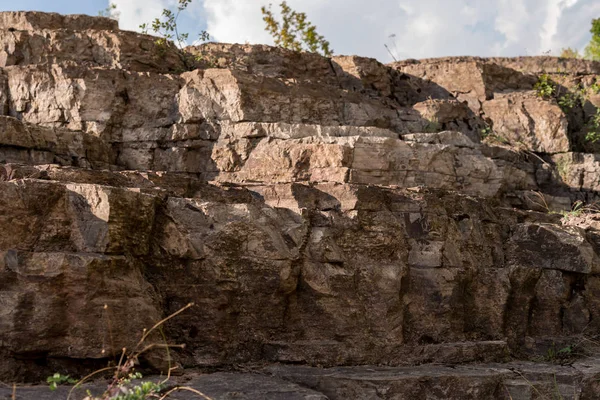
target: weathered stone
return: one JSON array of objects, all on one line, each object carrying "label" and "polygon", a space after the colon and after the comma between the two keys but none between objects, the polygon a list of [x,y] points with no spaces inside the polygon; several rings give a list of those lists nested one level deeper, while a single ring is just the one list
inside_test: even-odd
[{"label": "weathered stone", "polygon": [[240,70],[254,75],[275,78],[280,78],[285,80],[316,81],[332,85],[338,85],[338,79],[331,67],[330,60],[315,53],[305,52],[295,52],[290,50],[264,45],[252,45],[217,43],[208,43],[197,46],[192,46],[185,48],[193,54],[198,55],[207,60],[212,68],[224,68]]},{"label": "weathered stone", "polygon": [[[369,58],[346,56],[330,58],[266,46],[209,44],[189,49],[202,56],[201,69],[173,74],[182,60],[169,50],[157,61],[151,37],[116,30],[110,20],[40,14],[1,14],[4,69],[0,73],[0,220],[0,331],[0,379],[35,381],[57,371],[78,375],[100,366],[139,337],[140,330],[194,302],[195,306],[163,324],[168,342],[186,345],[172,352],[172,364],[194,368],[250,368],[267,363],[306,364],[306,368],[271,367],[265,370],[279,378],[234,372],[192,377],[191,386],[204,388],[213,398],[453,398],[528,399],[556,394],[595,398],[597,366],[558,367],[507,361],[513,359],[540,359],[581,341],[600,327],[600,227],[593,202],[597,200],[598,163],[592,154],[567,153],[584,132],[576,121],[592,113],[589,104],[566,117],[555,102],[539,99],[533,92],[538,63],[561,64],[549,59],[501,59],[457,58],[400,62],[389,67]],[[578,61],[559,84],[578,82],[590,89],[596,64]],[[140,357],[141,367],[167,368],[163,355],[158,353]],[[352,365],[388,365],[408,368],[357,368],[313,369],[307,366],[337,367]],[[523,65],[523,74],[510,68]]]},{"label": "weathered stone", "polygon": [[0,198],[0,223],[8,228],[0,232],[0,250],[15,249],[25,251],[60,252],[107,253],[117,254],[130,253],[140,255],[148,253],[151,230],[154,216],[154,198],[132,190],[112,188],[86,184],[70,184],[64,185],[51,182],[32,180],[1,182],[2,194]]},{"label": "weathered stone", "polygon": [[[352,137],[319,139],[313,137],[305,139],[285,140],[262,139],[256,144],[229,148],[230,156],[227,164],[216,165],[226,170],[217,175],[217,180],[231,182],[262,182],[279,183],[309,181],[316,182],[343,182],[403,187],[423,186],[440,189],[455,190],[486,197],[495,195],[500,187],[501,176],[494,163],[482,156],[466,138],[457,140],[466,145],[461,147],[442,144],[423,144],[382,137]],[[223,159],[223,153],[214,153],[221,150],[222,144],[217,143],[213,156]],[[444,132],[438,142],[444,142]]]},{"label": "weathered stone", "polygon": [[553,153],[568,152],[570,149],[566,118],[559,106],[539,98],[534,93],[496,95],[493,100],[483,103],[483,110],[488,118],[492,121],[494,134],[498,135],[516,146],[522,145],[525,149],[536,152]]},{"label": "weathered stone", "polygon": [[[36,358],[51,357],[65,357],[78,359],[103,358],[120,353],[121,347],[132,347],[139,339],[139,333],[145,328],[149,328],[160,315],[150,286],[143,278],[139,267],[121,256],[110,256],[76,253],[52,253],[40,252],[32,253],[11,250],[0,252],[1,301],[4,306],[0,319],[3,333],[2,347],[9,350],[14,354]],[[131,308],[136,310],[135,316],[131,314]]]},{"label": "weathered stone", "polygon": [[600,74],[600,63],[587,60],[572,58],[560,58],[549,56],[537,56],[535,57],[516,57],[506,58],[498,57],[490,58],[489,61],[515,70],[530,74],[540,74],[544,73],[561,74],[567,72],[571,74],[581,75],[590,74]]},{"label": "weathered stone", "polygon": [[23,30],[27,31],[45,29],[60,30],[60,29],[83,30],[87,29],[94,30],[118,30],[118,22],[112,19],[103,17],[93,17],[86,15],[63,15],[56,13],[34,12],[21,12],[2,12],[0,15],[0,26],[6,30]]},{"label": "weathered stone", "polygon": [[583,374],[573,368],[567,367],[510,363],[503,366],[492,364],[451,368],[440,366],[433,366],[398,368],[374,367],[353,367],[322,369],[298,366],[274,366],[268,370],[276,376],[317,390],[331,399],[413,399],[417,398],[438,399],[519,399],[530,400],[559,393],[562,398],[574,400],[580,398],[579,394],[587,385],[581,382],[583,377],[591,378],[593,374]]},{"label": "weathered stone", "polygon": [[0,34],[0,66],[5,67],[14,65],[75,63],[92,66],[104,66],[118,69],[122,68],[133,71],[171,72],[184,70],[185,66],[180,56],[173,46],[159,47],[152,36],[138,34],[133,32],[113,30],[94,30],[93,26],[82,24],[76,28],[61,27],[59,31],[44,25],[27,27],[32,29],[14,31],[3,30]]},{"label": "weathered stone", "polygon": [[427,131],[458,131],[462,132],[468,137],[475,142],[479,142],[480,136],[480,132],[484,126],[483,122],[478,121],[474,114],[467,105],[456,100],[449,100],[431,99],[416,104],[412,107],[419,112],[423,118],[430,122],[423,128]]},{"label": "weathered stone", "polygon": [[[110,147],[104,142],[95,136],[85,133],[77,133],[64,130],[47,128],[31,125],[27,125],[11,117],[0,117],[0,152],[4,157],[0,156],[0,160],[6,163],[17,162],[32,164],[41,164],[55,163],[63,165],[71,165],[96,168],[109,166],[114,163]],[[39,159],[38,154],[45,154],[44,158]]]},{"label": "weathered stone", "polygon": [[[175,109],[175,96],[179,88],[179,80],[173,76],[123,72],[118,70],[95,69],[76,66],[55,66],[50,67],[46,66],[15,66],[6,68],[11,101],[9,107],[10,114],[30,123],[52,127],[62,127],[72,130],[80,130],[100,136],[111,141],[127,141],[126,132],[136,128],[146,128],[146,135],[155,135],[156,131],[161,132],[160,127],[172,125],[178,118]],[[121,127],[109,136],[107,127]],[[154,136],[155,141],[161,138]]]},{"label": "weathered stone", "polygon": [[474,57],[459,57],[457,58],[444,58],[424,60],[413,62],[409,61],[393,63],[394,67],[403,73],[432,81],[444,88],[460,101],[466,101],[470,108],[478,115],[481,110],[481,103],[493,98],[496,92],[531,89],[536,80],[526,76],[511,69],[489,62],[485,59]]},{"label": "weathered stone", "polygon": [[516,229],[509,243],[507,257],[510,265],[586,273],[597,273],[600,263],[597,255],[581,230],[574,227],[559,227],[548,224],[519,224]]}]

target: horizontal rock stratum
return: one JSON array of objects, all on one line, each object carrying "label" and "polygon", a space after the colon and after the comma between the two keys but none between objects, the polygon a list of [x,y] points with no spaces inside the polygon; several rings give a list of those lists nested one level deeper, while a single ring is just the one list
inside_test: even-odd
[{"label": "horizontal rock stratum", "polygon": [[[191,302],[196,305],[164,325],[168,342],[186,345],[172,353],[180,367],[224,372],[190,376],[192,384],[216,398],[323,399],[536,399],[540,398],[595,399],[600,396],[600,361],[595,344],[600,331],[600,219],[596,216],[600,171],[597,144],[587,140],[600,100],[595,88],[600,80],[600,63],[541,57],[494,59],[468,57],[403,61],[387,65],[359,56],[324,57],[266,46],[212,43],[187,49],[203,58],[197,69],[187,68],[176,49],[160,49],[151,36],[118,30],[116,22],[100,17],[0,12],[0,381],[37,383],[56,371],[78,376],[105,364],[138,341],[142,331]],[[540,98],[534,87],[543,72],[556,82],[556,97]],[[142,368],[165,369],[165,355],[158,350],[141,359]],[[586,93],[573,107],[565,107],[564,95]],[[29,386],[22,393],[44,398]]]}]

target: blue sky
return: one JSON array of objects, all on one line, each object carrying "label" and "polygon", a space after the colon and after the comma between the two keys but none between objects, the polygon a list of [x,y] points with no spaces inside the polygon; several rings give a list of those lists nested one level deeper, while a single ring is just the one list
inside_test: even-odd
[{"label": "blue sky", "polygon": [[[563,47],[582,49],[589,40],[590,19],[600,17],[600,1],[595,0],[338,0],[288,0],[288,4],[296,10],[305,12],[318,29],[330,42],[336,54],[355,54],[377,58],[384,62],[392,61],[383,44],[389,45],[398,59],[465,55],[498,56],[537,55],[544,53],[558,54]],[[260,7],[276,0],[193,0],[181,23],[183,30],[189,32],[191,37],[205,28],[216,41],[246,43],[273,43],[264,29]],[[26,0],[14,1],[0,0],[0,10],[37,10],[96,15],[109,4],[107,0]],[[163,8],[175,6],[178,0],[112,0],[121,12],[120,25],[122,29],[136,30],[140,23],[148,22],[160,14]]]},{"label": "blue sky", "polygon": [[0,0],[0,10],[5,11],[35,10],[51,12],[57,12],[65,14],[84,14],[97,15],[99,10],[105,9],[107,6],[107,0],[82,0],[78,1],[68,0],[20,0],[14,1],[4,0]]}]

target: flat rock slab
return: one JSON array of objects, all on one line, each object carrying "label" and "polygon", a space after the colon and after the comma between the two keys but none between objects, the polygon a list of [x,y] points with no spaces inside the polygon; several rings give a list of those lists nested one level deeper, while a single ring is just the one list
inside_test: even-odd
[{"label": "flat rock slab", "polygon": [[[287,400],[410,400],[414,399],[445,400],[489,399],[494,400],[526,400],[560,398],[564,400],[588,400],[597,399],[600,388],[598,382],[600,359],[586,359],[569,366],[546,363],[516,362],[497,364],[468,364],[456,366],[428,365],[409,367],[386,367],[368,366],[321,368],[293,365],[270,365],[258,373],[221,372],[209,374],[189,374],[171,379],[170,383],[199,391],[212,400],[242,399]],[[69,394],[70,387],[60,387],[52,393],[46,386],[17,387],[16,399],[63,400]],[[71,399],[82,400],[87,389],[95,394],[101,393],[104,388],[101,383],[93,383],[75,392]],[[200,398],[196,393],[182,390],[171,395],[169,399],[188,400]],[[0,400],[12,400],[12,387],[0,387]],[[160,381],[161,377],[149,377],[144,380]]]},{"label": "flat rock slab", "polygon": [[[203,375],[197,375],[180,384],[201,392],[213,400],[252,400],[256,399],[273,400],[328,400],[326,396],[318,392],[281,379],[264,375],[248,373],[215,373]],[[55,391],[50,391],[47,386],[30,386],[26,387],[18,387],[16,393],[16,400],[65,400],[70,392],[70,387],[60,387]],[[95,394],[102,393],[103,387],[97,383],[73,392],[71,400],[80,400],[84,398],[88,389]],[[169,399],[182,400],[200,399],[200,396],[190,391],[183,390],[169,395]],[[0,387],[0,400],[12,400],[12,388]],[[147,380],[158,381],[162,378],[151,377]]]}]

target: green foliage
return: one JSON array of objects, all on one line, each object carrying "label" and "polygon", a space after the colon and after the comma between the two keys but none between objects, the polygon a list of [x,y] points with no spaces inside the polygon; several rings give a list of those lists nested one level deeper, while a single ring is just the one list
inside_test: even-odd
[{"label": "green foliage", "polygon": [[571,163],[568,158],[564,157],[560,157],[556,163],[556,169],[561,179],[564,181],[567,179],[569,170],[571,166]]},{"label": "green foliage", "polygon": [[[178,0],[177,13],[169,9],[163,9],[162,16],[159,18],[155,18],[150,25],[146,23],[142,24],[139,26],[143,33],[147,33],[151,31],[159,37],[157,40],[157,44],[166,45],[167,42],[175,42],[181,50],[189,38],[189,33],[179,33],[177,22],[180,15],[188,6],[192,0]],[[205,41],[210,40],[210,35],[205,31],[201,31],[198,36],[198,41]]]},{"label": "green foliage", "polygon": [[586,141],[587,141],[591,143],[595,143],[599,141],[600,141],[600,133],[595,131],[591,131],[587,133],[585,137]]},{"label": "green foliage", "polygon": [[116,396],[111,398],[111,400],[145,400],[153,398],[160,398],[160,395],[164,388],[164,384],[156,383],[150,381],[146,381],[131,387],[121,386],[120,390],[122,393]]},{"label": "green foliage", "polygon": [[552,343],[552,346],[548,349],[545,358],[544,356],[544,361],[551,362],[560,362],[570,358],[575,355],[576,345],[570,344],[557,350],[555,343]]},{"label": "green foliage", "polygon": [[558,98],[558,104],[565,113],[569,111],[579,104],[582,105],[585,103],[586,97],[586,93],[585,89],[581,87],[577,87],[571,92],[565,94]]},{"label": "green foliage", "polygon": [[572,93],[567,93],[559,98],[558,103],[562,110],[566,112],[570,110],[575,107],[576,104],[578,99],[576,95]]},{"label": "green foliage", "polygon": [[[178,0],[177,12],[167,9],[163,9],[161,17],[155,18],[150,24],[146,23],[140,25],[139,27],[145,35],[150,32],[159,38],[155,42],[164,55],[167,48],[170,44],[175,43],[183,62],[188,69],[193,68],[194,61],[200,61],[200,60],[184,50],[189,38],[189,33],[180,33],[177,23],[179,16],[188,6],[193,0]],[[210,41],[210,36],[208,32],[203,30],[198,34],[198,38],[194,43]]]},{"label": "green foliage", "polygon": [[550,78],[548,74],[544,73],[539,76],[537,83],[534,85],[534,89],[536,90],[538,97],[546,99],[552,97],[555,92],[556,88],[554,82]]},{"label": "green foliage", "polygon": [[572,58],[577,59],[581,58],[581,56],[577,50],[569,47],[570,48],[563,48],[559,57],[564,58]]},{"label": "green foliage", "polygon": [[51,376],[47,377],[46,381],[49,385],[50,390],[54,391],[55,390],[56,390],[59,385],[68,384],[73,384],[77,383],[77,380],[73,379],[68,375],[61,375],[60,373],[56,373]]},{"label": "green foliage", "polygon": [[481,134],[483,140],[492,134],[493,134],[493,132],[492,128],[488,125],[486,125],[482,130],[481,128]]},{"label": "green foliage", "polygon": [[600,93],[600,82],[596,81],[590,87],[590,91],[591,89],[592,93],[596,94]]},{"label": "green foliage", "polygon": [[590,42],[585,49],[585,58],[591,60],[600,61],[600,18],[592,19],[592,27],[589,31],[593,34]]},{"label": "green foliage", "polygon": [[[567,219],[573,217],[578,217],[583,214],[586,210],[586,206],[585,208],[583,201],[577,200],[573,205],[571,209],[572,210],[566,211],[562,210],[558,212],[563,218]],[[564,349],[558,350],[558,354],[565,353]]]},{"label": "green foliage", "polygon": [[273,37],[276,45],[290,50],[299,51],[305,50],[310,52],[319,53],[324,56],[329,57],[333,54],[330,44],[324,37],[316,32],[316,27],[309,22],[305,13],[293,11],[284,0],[280,5],[282,21],[278,21],[271,10],[271,5],[261,7],[263,18],[266,24],[265,30]]},{"label": "green foliage", "polygon": [[501,135],[495,132],[492,127],[486,123],[485,127],[481,129],[481,136],[482,140],[488,143],[492,144],[507,145],[511,144],[509,140]]},{"label": "green foliage", "polygon": [[587,142],[594,143],[600,141],[600,109],[597,109],[595,114],[592,116],[588,122],[588,131],[585,138]]},{"label": "green foliage", "polygon": [[442,125],[441,125],[436,117],[433,117],[432,119],[428,121],[424,128],[424,132],[427,133],[435,133],[439,132],[442,128]]},{"label": "green foliage", "polygon": [[118,21],[120,16],[120,12],[116,10],[118,9],[116,4],[111,2],[108,7],[103,10],[99,11],[98,14],[99,16],[113,19]]}]

